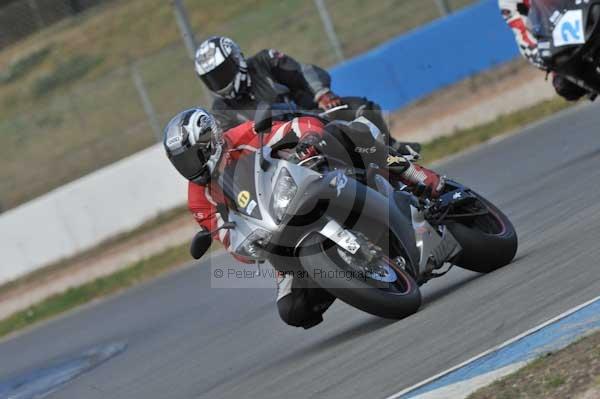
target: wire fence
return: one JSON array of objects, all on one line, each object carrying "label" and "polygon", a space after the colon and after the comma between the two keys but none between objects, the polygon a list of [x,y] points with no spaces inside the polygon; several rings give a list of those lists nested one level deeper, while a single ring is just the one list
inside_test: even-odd
[{"label": "wire fence", "polygon": [[[180,37],[171,4],[162,0],[109,0],[113,5],[82,11],[107,0],[80,0],[79,16],[56,24],[61,19],[74,14],[70,0],[16,0],[0,9],[0,37],[6,41],[5,31],[13,31],[12,38],[18,37],[18,32],[42,30],[31,38],[15,42],[0,53],[0,207],[6,210],[155,143],[160,135],[160,129],[177,111],[195,105],[208,106],[206,93],[194,74],[193,64]],[[317,2],[301,0],[241,0],[234,2],[220,2],[216,0],[183,0],[197,42],[212,34],[228,35],[239,42],[247,56],[265,48],[277,48],[302,61],[330,67],[340,59],[334,44],[328,38],[327,29],[335,34],[342,56],[349,58],[442,15],[442,8],[438,0],[379,0],[366,3],[361,0],[324,0],[330,28],[319,11]],[[467,5],[474,0],[443,0],[451,11]],[[37,6],[39,16],[33,10]]]}]

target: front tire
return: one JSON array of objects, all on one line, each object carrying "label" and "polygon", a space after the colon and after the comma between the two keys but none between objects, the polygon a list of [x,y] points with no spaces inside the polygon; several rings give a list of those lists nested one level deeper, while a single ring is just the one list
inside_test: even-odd
[{"label": "front tire", "polygon": [[355,273],[348,273],[348,265],[339,255],[337,245],[316,233],[305,241],[299,251],[300,261],[304,269],[317,284],[341,300],[354,307],[376,316],[392,319],[401,319],[417,312],[421,304],[421,295],[418,285],[406,270],[396,265],[386,257],[380,260],[386,262],[398,278],[392,283],[374,280],[360,276]]}]

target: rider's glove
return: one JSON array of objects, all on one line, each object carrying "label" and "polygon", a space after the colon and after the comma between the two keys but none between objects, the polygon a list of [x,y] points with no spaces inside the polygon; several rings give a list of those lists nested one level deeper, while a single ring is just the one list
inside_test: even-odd
[{"label": "rider's glove", "polygon": [[335,107],[342,105],[341,98],[329,90],[327,90],[316,98],[317,103],[319,108],[323,110],[328,110]]},{"label": "rider's glove", "polygon": [[323,139],[319,134],[315,133],[309,133],[300,140],[296,146],[295,153],[291,156],[290,161],[295,162],[300,162],[313,156],[319,154],[320,150],[319,150],[323,144]]},{"label": "rider's glove", "polygon": [[543,58],[542,58],[539,50],[537,44],[531,43],[524,43],[519,45],[519,49],[522,55],[532,64],[538,68],[543,70],[547,70],[547,67]]}]

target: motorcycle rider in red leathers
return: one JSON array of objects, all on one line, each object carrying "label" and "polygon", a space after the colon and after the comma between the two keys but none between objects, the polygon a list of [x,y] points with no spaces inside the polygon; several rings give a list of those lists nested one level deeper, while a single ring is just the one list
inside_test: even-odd
[{"label": "motorcycle rider in red leathers", "polygon": [[[252,121],[246,122],[223,133],[216,120],[210,113],[202,109],[196,108],[182,112],[172,119],[165,129],[164,146],[168,157],[177,170],[189,181],[188,190],[188,208],[204,231],[213,231],[224,225],[223,214],[227,213],[219,210],[225,203],[223,193],[215,177],[222,173],[226,167],[233,166],[238,159],[253,153],[260,147],[260,139],[254,130]],[[289,274],[277,273],[277,306],[282,320],[290,325],[307,329],[319,324],[323,320],[322,315],[336,298],[310,280],[294,278]],[[264,145],[289,148],[285,154],[288,160],[298,162],[318,153],[317,144],[336,122],[326,126],[319,118],[304,116],[286,122],[274,121],[270,132],[263,137]],[[396,169],[399,180],[408,185],[418,185],[425,188],[433,196],[438,195],[443,186],[443,179],[435,173],[416,164],[408,162],[400,156],[394,156],[393,161],[387,160],[390,173]],[[213,233],[213,238],[219,241],[237,259],[243,262],[252,262],[234,253],[230,245],[230,230],[223,229]]]},{"label": "motorcycle rider in red leathers", "polygon": [[[531,31],[531,27],[528,16],[532,0],[498,0],[500,10],[504,19],[513,32],[519,49],[522,55],[533,65],[543,70],[547,70],[539,53],[537,40]],[[555,73],[552,82],[557,94],[569,101],[575,101],[587,94],[587,91],[560,75]]]}]

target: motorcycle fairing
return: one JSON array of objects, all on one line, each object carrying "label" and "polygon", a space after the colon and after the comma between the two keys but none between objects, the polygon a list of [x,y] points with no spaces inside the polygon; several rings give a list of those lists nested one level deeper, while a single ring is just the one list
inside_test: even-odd
[{"label": "motorcycle fairing", "polygon": [[255,154],[251,154],[243,157],[229,164],[219,176],[219,184],[222,189],[224,194],[227,199],[230,210],[234,210],[248,216],[258,219],[262,218],[260,209],[258,206],[255,180],[256,170]]},{"label": "motorcycle fairing", "polygon": [[[538,40],[538,46],[541,57],[549,68],[558,72],[573,75],[581,73],[580,68],[577,61],[582,57],[587,58],[596,58],[600,45],[598,38],[600,37],[600,0],[592,0],[578,3],[571,0],[533,0],[529,16],[533,32]],[[582,26],[577,26],[577,19],[573,19],[574,13],[581,13]],[[556,35],[562,39],[558,42],[554,42]],[[579,37],[582,31],[584,38]]]},{"label": "motorcycle fairing", "polygon": [[410,218],[400,207],[409,207],[408,199],[402,198],[392,200],[348,176],[345,186],[339,189],[337,185],[330,183],[339,177],[339,172],[335,171],[326,174],[318,181],[314,182],[307,189],[306,194],[293,203],[290,214],[310,215],[317,203],[326,204],[321,221],[334,220],[348,229],[361,232],[376,242],[384,238],[389,231],[394,234],[409,260],[411,265],[418,268],[419,260],[419,254],[417,250],[414,232]]}]

